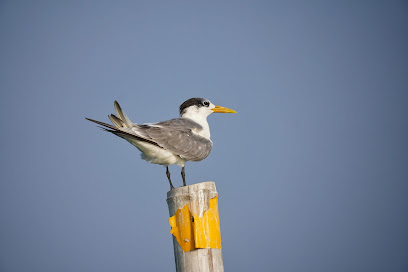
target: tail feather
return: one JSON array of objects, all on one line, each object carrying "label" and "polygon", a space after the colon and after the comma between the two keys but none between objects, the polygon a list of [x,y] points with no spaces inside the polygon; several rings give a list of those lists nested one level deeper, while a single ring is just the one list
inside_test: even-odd
[{"label": "tail feather", "polygon": [[133,126],[133,123],[131,121],[123,111],[120,106],[118,102],[116,101],[114,101],[114,106],[117,114],[119,118],[123,123],[125,127],[129,128]]},{"label": "tail feather", "polygon": [[149,143],[157,146],[160,147],[157,143],[151,140],[147,139],[135,134],[130,131],[126,131],[126,128],[115,127],[109,124],[104,123],[104,122],[97,121],[93,119],[88,118],[84,118],[90,121],[98,124],[102,126],[104,130],[112,133],[116,135],[129,141],[131,139],[132,139]]},{"label": "tail feather", "polygon": [[123,121],[114,115],[112,114],[108,116],[112,123],[117,127],[125,127],[125,125]]}]

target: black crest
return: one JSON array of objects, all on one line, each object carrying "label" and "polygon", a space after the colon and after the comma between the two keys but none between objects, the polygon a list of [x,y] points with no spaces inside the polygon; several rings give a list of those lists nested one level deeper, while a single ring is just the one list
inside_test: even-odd
[{"label": "black crest", "polygon": [[204,105],[204,101],[206,101],[206,99],[202,98],[191,98],[187,100],[180,105],[180,115],[182,115],[183,114],[185,109],[191,106],[195,105],[199,107],[205,106]]}]

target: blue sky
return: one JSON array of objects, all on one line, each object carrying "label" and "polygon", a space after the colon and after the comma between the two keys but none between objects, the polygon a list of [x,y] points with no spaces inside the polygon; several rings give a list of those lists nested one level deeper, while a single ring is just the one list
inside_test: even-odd
[{"label": "blue sky", "polygon": [[[175,271],[166,198],[168,186],[164,167],[147,163],[139,158],[139,152],[125,141],[102,131],[83,117],[108,122],[107,115],[114,112],[113,101],[117,100],[134,123],[154,122],[177,117],[179,104],[190,97],[204,97],[216,104],[235,109],[239,114],[213,114],[208,118],[214,147],[209,157],[201,162],[186,163],[187,184],[213,180],[218,190],[225,271],[406,271],[408,267],[408,142],[408,4],[403,1],[154,1],[70,1],[65,2],[35,1],[3,1],[0,5],[0,112],[3,117],[0,159],[0,270],[8,272],[34,271]],[[170,169],[176,187],[181,185],[180,169],[175,166]]]}]

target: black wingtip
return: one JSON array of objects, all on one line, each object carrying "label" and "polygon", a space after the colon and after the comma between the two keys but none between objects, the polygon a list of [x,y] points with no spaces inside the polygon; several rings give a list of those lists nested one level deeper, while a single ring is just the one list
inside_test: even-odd
[{"label": "black wingtip", "polygon": [[97,123],[99,122],[95,120],[90,118],[85,117],[86,120]]}]

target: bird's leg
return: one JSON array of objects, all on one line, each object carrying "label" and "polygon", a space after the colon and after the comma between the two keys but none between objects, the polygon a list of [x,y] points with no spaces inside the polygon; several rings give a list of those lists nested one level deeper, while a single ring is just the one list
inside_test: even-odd
[{"label": "bird's leg", "polygon": [[166,174],[170,184],[170,188],[172,188],[169,190],[173,190],[174,189],[174,185],[173,187],[170,177],[170,173],[167,165],[166,167]]},{"label": "bird's leg", "polygon": [[183,186],[186,186],[185,175],[185,169],[183,165],[182,169],[181,174],[183,181]]}]

